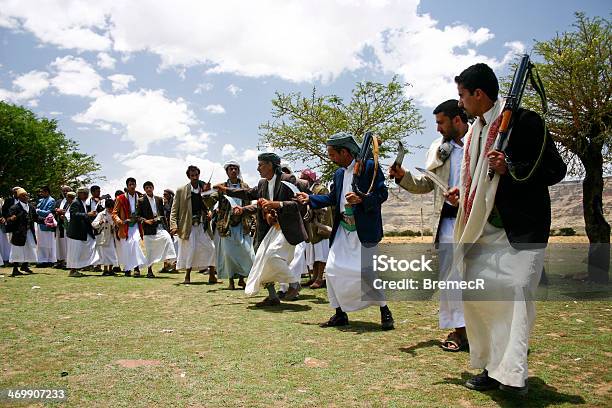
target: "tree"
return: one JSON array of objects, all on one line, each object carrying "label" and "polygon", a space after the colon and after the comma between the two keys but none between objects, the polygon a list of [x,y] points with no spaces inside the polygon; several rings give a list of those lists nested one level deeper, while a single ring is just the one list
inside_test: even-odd
[{"label": "tree", "polygon": [[346,103],[338,95],[317,95],[315,87],[310,97],[305,97],[298,93],[282,94],[277,92],[272,102],[273,107],[272,114],[273,120],[260,125],[260,144],[282,151],[285,158],[293,162],[307,163],[320,172],[324,180],[330,180],[336,166],[328,159],[325,144],[328,137],[340,131],[346,131],[354,135],[360,144],[365,132],[371,130],[381,140],[380,158],[385,158],[397,150],[397,143],[413,133],[422,131],[423,127],[422,119],[412,100],[405,97],[404,91],[407,84],[401,84],[395,77],[387,84],[368,82],[359,82],[353,90],[350,102]]},{"label": "tree", "polygon": [[[610,262],[610,227],[603,214],[603,174],[610,172],[612,163],[612,81],[612,34],[610,21],[600,17],[589,19],[582,13],[576,13],[575,31],[565,32],[548,41],[535,42],[534,51],[545,61],[536,65],[545,87],[548,103],[547,126],[566,159],[570,175],[583,176],[583,206],[586,231],[590,243],[589,256],[589,280],[607,282]],[[526,106],[539,111],[539,100],[531,95],[525,99]]]},{"label": "tree", "polygon": [[26,189],[30,194],[35,193],[40,186],[47,185],[56,192],[61,185],[67,184],[76,187],[90,183],[95,173],[100,168],[94,157],[78,151],[78,144],[64,135],[57,127],[57,121],[44,118],[39,118],[31,111],[25,108],[0,101],[0,196],[9,196],[11,188],[17,185]]}]

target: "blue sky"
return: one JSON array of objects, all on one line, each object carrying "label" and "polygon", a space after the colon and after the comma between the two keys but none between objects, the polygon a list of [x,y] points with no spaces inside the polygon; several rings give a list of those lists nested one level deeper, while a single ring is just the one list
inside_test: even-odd
[{"label": "blue sky", "polygon": [[[106,180],[100,183],[108,193],[123,185],[126,176],[135,176],[140,184],[149,178],[160,189],[185,184],[184,170],[189,163],[199,165],[206,180],[213,170],[213,181],[223,180],[222,162],[233,157],[242,163],[244,176],[249,183],[257,182],[256,161],[259,125],[270,119],[271,101],[276,91],[309,93],[314,85],[321,92],[348,97],[356,80],[388,81],[394,74],[413,85],[407,91],[422,113],[426,126],[422,135],[413,135],[408,143],[427,145],[437,136],[431,112],[437,103],[457,95],[451,78],[475,62],[488,62],[500,76],[507,74],[508,65],[522,50],[530,50],[534,39],[545,40],[571,28],[576,10],[609,18],[611,9],[609,1],[447,1],[320,0],[306,1],[274,0],[246,2],[235,1],[211,2],[188,0],[172,2],[138,1],[32,1],[0,0],[0,99],[26,106],[40,115],[58,119],[61,129],[87,153],[95,154]],[[404,160],[408,169],[423,163],[424,150],[417,150]]]}]

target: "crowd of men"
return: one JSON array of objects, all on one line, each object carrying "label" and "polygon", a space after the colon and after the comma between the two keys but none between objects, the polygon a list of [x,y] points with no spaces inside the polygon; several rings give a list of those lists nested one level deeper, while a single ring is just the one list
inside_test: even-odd
[{"label": "crowd of men", "polygon": [[[147,278],[154,278],[153,264],[164,261],[163,271],[185,270],[184,284],[192,283],[191,270],[207,271],[211,283],[219,282],[217,276],[229,279],[229,288],[235,289],[237,285],[253,296],[263,287],[268,295],[256,306],[273,307],[299,298],[301,287],[307,285],[314,289],[326,286],[333,315],[321,327],[335,327],[349,324],[348,312],[378,305],[383,331],[395,328],[392,314],[382,294],[377,297],[363,297],[361,252],[377,246],[383,236],[381,209],[388,196],[385,176],[370,157],[359,163],[355,160],[361,150],[353,135],[343,132],[330,136],[326,144],[328,156],[338,167],[328,190],[311,170],[303,170],[297,177],[276,153],[260,153],[257,168],[261,178],[256,187],[249,187],[240,176],[240,164],[232,160],[224,164],[228,181],[214,186],[200,180],[200,170],[194,166],[187,167],[188,182],[175,191],[164,190],[163,198],[155,195],[153,182],[143,183],[144,194],[136,192],[137,181],[128,177],[124,191],[117,191],[114,198],[101,196],[100,187],[81,188],[74,192],[62,186],[62,198],[54,201],[47,186],[42,188],[35,206],[24,189],[17,186],[2,207],[0,246],[3,261],[13,266],[12,277],[32,272],[29,265],[70,269],[69,277],[83,276],[79,269],[96,267],[105,275],[140,276],[140,268],[147,267]],[[446,190],[426,176],[413,174],[398,165],[390,166],[389,175],[403,189],[416,194],[434,192],[433,236],[440,258],[440,279],[451,281],[486,279],[500,293],[512,293],[508,299],[464,299],[455,291],[440,294],[439,327],[452,330],[441,347],[452,353],[469,348],[472,366],[484,370],[465,384],[473,390],[500,389],[525,395],[529,334],[535,318],[534,293],[542,272],[544,251],[550,228],[550,200],[547,187],[563,180],[567,169],[550,137],[546,137],[542,117],[522,108],[514,120],[512,134],[501,151],[494,148],[504,104],[494,72],[486,64],[475,64],[455,77],[459,98],[442,102],[433,112],[441,137],[432,143],[425,157],[425,167],[450,187]],[[300,282],[305,273],[312,277],[305,285]]]}]

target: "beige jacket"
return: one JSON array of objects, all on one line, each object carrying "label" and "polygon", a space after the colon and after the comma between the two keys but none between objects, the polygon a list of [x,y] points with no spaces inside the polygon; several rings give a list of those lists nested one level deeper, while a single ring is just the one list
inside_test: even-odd
[{"label": "beige jacket", "polygon": [[[434,205],[431,222],[433,235],[431,241],[435,241],[440,220],[440,216],[445,199],[443,191],[423,175],[414,175],[407,170],[399,185],[407,191],[414,194],[426,194],[434,190]],[[436,174],[441,180],[448,181],[450,174],[450,158],[443,163],[437,158],[437,151],[442,142],[442,136],[432,143],[428,151],[426,161],[426,168]]]},{"label": "beige jacket", "polygon": [[[170,229],[176,228],[178,237],[182,239],[188,240],[192,229],[192,216],[191,193],[191,184],[189,183],[177,189],[171,210],[170,217]],[[202,200],[204,205],[203,212],[204,217],[208,213],[208,209],[214,205],[214,201],[209,198],[211,197],[206,197]],[[209,223],[205,223],[208,225],[209,235],[211,234],[209,226]]]}]

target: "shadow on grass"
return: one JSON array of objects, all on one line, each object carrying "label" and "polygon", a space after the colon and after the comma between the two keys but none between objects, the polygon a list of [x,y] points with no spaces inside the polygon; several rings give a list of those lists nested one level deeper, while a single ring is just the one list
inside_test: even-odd
[{"label": "shadow on grass", "polygon": [[[325,327],[322,329],[329,330],[334,330],[345,332],[352,332],[356,334],[361,334],[371,332],[383,332],[380,324],[375,323],[371,322],[355,321],[351,320],[347,326],[333,327]],[[300,322],[300,324],[307,326],[315,326],[319,327],[324,321],[319,322]]]},{"label": "shadow on grass", "polygon": [[117,273],[116,275],[109,275],[109,276],[98,274],[85,274],[83,275],[89,277],[110,278],[128,278],[140,280],[146,280],[151,279],[149,280],[168,279],[174,279],[174,278],[166,276],[161,276],[157,275],[153,278],[146,278],[146,275],[142,275],[138,277],[130,276],[126,277],[125,275]]},{"label": "shadow on grass", "polygon": [[361,334],[371,332],[382,332],[380,323],[367,322],[350,320],[348,326],[344,326],[336,327],[337,331],[348,332],[352,332],[356,334]]},{"label": "shadow on grass", "polygon": [[172,285],[177,286],[194,286],[207,285],[211,285],[207,282],[193,282],[186,284],[182,282],[178,282],[180,283],[175,283]]},{"label": "shadow on grass", "polygon": [[[529,377],[527,383],[529,387],[529,391],[527,396],[518,396],[499,390],[480,392],[487,395],[496,403],[501,407],[508,408],[522,408],[527,406],[531,408],[544,408],[555,405],[566,404],[578,405],[585,404],[584,398],[578,395],[567,394],[558,392],[556,388],[548,385],[540,377]],[[442,381],[433,384],[435,385],[447,383],[463,386],[467,380],[473,377],[473,373],[463,372],[460,378],[446,378]]]},{"label": "shadow on grass", "polygon": [[315,296],[317,295],[308,294],[304,294],[300,293],[299,298],[295,301],[308,301],[309,303],[318,304],[328,304],[327,300],[321,297]]},{"label": "shadow on grass", "polygon": [[294,303],[287,303],[283,302],[279,305],[275,306],[258,307],[254,304],[250,304],[246,309],[253,310],[259,310],[272,313],[281,313],[286,311],[291,312],[302,312],[312,310],[311,306]]},{"label": "shadow on grass", "polygon": [[406,347],[400,347],[399,350],[405,353],[411,354],[412,356],[416,356],[416,350],[425,348],[434,347],[438,347],[442,344],[439,340],[435,340],[431,339],[433,340],[423,341],[418,343],[414,345]]},{"label": "shadow on grass", "polygon": [[210,307],[227,306],[244,305],[248,305],[249,303],[247,300],[246,302],[242,302],[224,303],[219,303],[210,305]]},{"label": "shadow on grass", "polygon": [[17,277],[21,277],[21,276],[25,277],[28,276],[41,275],[45,275],[49,276],[54,275],[56,274],[45,272],[38,272],[26,273],[22,272],[22,275],[18,275]]}]

